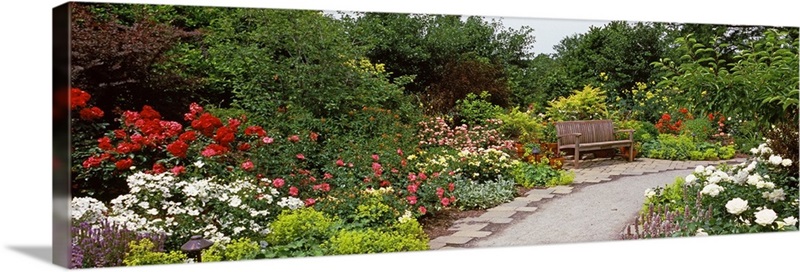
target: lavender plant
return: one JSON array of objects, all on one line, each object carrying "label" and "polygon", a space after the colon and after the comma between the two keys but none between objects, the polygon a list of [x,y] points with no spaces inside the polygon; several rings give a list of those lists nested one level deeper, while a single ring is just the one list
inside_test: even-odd
[{"label": "lavender plant", "polygon": [[71,252],[72,252],[72,263],[69,268],[79,268],[108,267],[121,266],[130,242],[145,239],[151,240],[155,246],[155,251],[163,251],[166,237],[163,233],[157,233],[137,232],[131,231],[115,223],[102,219],[95,225],[83,222],[73,226],[71,230],[73,240]]}]

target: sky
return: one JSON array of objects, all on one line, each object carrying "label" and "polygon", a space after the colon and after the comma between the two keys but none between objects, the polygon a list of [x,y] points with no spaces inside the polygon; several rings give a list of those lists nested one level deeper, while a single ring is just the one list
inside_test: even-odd
[{"label": "sky", "polygon": [[496,18],[500,19],[504,27],[515,29],[519,29],[523,26],[529,26],[534,30],[532,35],[536,38],[532,50],[534,54],[550,54],[555,53],[553,47],[559,43],[563,38],[577,34],[582,34],[587,32],[591,26],[601,27],[610,22],[606,20],[584,20],[529,18],[523,17],[502,17],[490,16],[486,19]]}]

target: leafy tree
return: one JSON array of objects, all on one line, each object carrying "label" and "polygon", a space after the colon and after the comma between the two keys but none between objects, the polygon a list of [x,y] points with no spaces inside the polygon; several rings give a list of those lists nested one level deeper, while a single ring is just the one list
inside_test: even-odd
[{"label": "leafy tree", "polygon": [[[509,81],[518,79],[506,77],[507,72],[514,67],[525,66],[530,55],[529,50],[533,43],[532,29],[525,27],[517,30],[505,28],[496,20],[488,21],[476,16],[465,17],[452,15],[433,15],[386,13],[367,13],[343,19],[349,26],[349,32],[356,43],[367,47],[367,56],[373,61],[387,64],[387,70],[392,76],[393,80],[402,76],[413,76],[415,80],[406,86],[406,93],[436,97],[438,102],[433,106],[437,112],[445,112],[456,100],[464,98],[467,93],[480,93],[482,86],[492,85],[488,89],[507,90],[510,85]],[[485,75],[467,80],[458,79],[479,70]],[[492,93],[494,99],[506,99],[507,93]],[[493,101],[505,105],[506,100]],[[452,72],[453,68],[462,72]],[[451,85],[456,83],[465,85]]]},{"label": "leafy tree", "polygon": [[666,49],[662,38],[664,27],[660,24],[654,23],[614,21],[602,27],[591,27],[587,33],[567,37],[555,46],[558,63],[565,71],[568,78],[567,83],[571,84],[566,90],[580,89],[584,85],[602,86],[608,93],[609,102],[616,101],[616,98],[629,99],[632,94],[628,91],[634,88],[637,82],[650,82],[655,79],[657,70],[650,65],[654,61],[660,60]]},{"label": "leafy tree", "polygon": [[654,63],[654,66],[661,69],[667,73],[666,77],[659,82],[659,86],[673,91],[678,103],[689,105],[693,110],[702,114],[720,112],[727,116],[735,116],[740,119],[751,120],[763,125],[783,121],[797,120],[798,90],[798,37],[789,31],[781,31],[777,29],[767,29],[746,45],[738,48],[731,58],[736,62],[730,63],[725,59],[722,48],[729,45],[718,41],[709,44],[699,41],[691,34],[677,39],[678,49],[682,56],[678,62],[668,59]]}]

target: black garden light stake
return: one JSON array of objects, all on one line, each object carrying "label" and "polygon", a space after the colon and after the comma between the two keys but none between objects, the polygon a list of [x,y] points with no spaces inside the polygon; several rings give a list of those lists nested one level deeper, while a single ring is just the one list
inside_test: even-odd
[{"label": "black garden light stake", "polygon": [[209,248],[214,243],[205,239],[200,235],[194,235],[185,244],[181,246],[181,250],[185,252],[190,257],[194,258],[198,262],[202,262],[201,254],[202,250]]}]

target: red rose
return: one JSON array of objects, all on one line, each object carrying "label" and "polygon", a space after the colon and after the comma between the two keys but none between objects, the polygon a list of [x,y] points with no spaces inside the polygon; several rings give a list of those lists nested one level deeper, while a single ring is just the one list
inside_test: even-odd
[{"label": "red rose", "polygon": [[228,150],[227,148],[218,144],[209,144],[201,153],[202,156],[209,157],[219,155],[221,155],[227,152]]},{"label": "red rose", "polygon": [[197,138],[195,131],[187,131],[179,135],[179,140],[186,142],[190,142],[196,140]]},{"label": "red rose", "polygon": [[91,95],[84,91],[77,88],[72,88],[70,91],[70,109],[74,110],[75,109],[79,107],[84,107],[89,99],[91,98]]},{"label": "red rose", "polygon": [[292,185],[289,189],[289,195],[293,196],[297,196],[299,193],[299,192],[298,188],[297,188],[293,186]]},{"label": "red rose", "polygon": [[122,118],[125,124],[125,125],[129,126],[134,124],[141,119],[138,112],[129,111],[125,111],[122,115]]},{"label": "red rose", "polygon": [[250,136],[256,135],[259,137],[264,137],[266,136],[266,132],[262,127],[258,126],[250,126],[245,129],[245,135]]},{"label": "red rose", "polygon": [[167,169],[163,165],[159,163],[155,163],[152,169],[155,174],[159,174],[165,172],[166,170]]},{"label": "red rose", "polygon": [[387,187],[391,186],[391,183],[387,180],[383,180],[382,182],[381,180],[380,186],[383,187]]},{"label": "red rose", "polygon": [[133,163],[132,159],[128,158],[126,159],[120,160],[115,163],[116,169],[121,170],[126,170],[130,168],[133,164]]},{"label": "red rose", "polygon": [[127,133],[123,130],[119,129],[115,130],[114,131],[114,137],[117,139],[125,139],[127,137]]},{"label": "red rose", "polygon": [[235,136],[234,131],[233,131],[227,127],[220,127],[216,132],[214,139],[216,142],[223,146],[227,146],[232,142],[235,140]]},{"label": "red rose", "polygon": [[167,145],[167,151],[174,156],[180,158],[185,158],[189,147],[185,142],[179,140]]},{"label": "red rose", "polygon": [[203,113],[200,117],[192,121],[191,126],[195,129],[199,131],[204,135],[208,137],[212,137],[214,132],[217,128],[222,127],[222,122],[216,117],[208,113]]},{"label": "red rose", "polygon": [[424,206],[420,206],[418,209],[418,210],[420,213],[421,214],[426,214],[427,210]]},{"label": "red rose", "polygon": [[339,159],[336,161],[336,165],[339,167],[343,167],[344,165],[344,164],[343,160]]},{"label": "red rose", "polygon": [[436,195],[440,198],[442,198],[444,194],[444,189],[440,187],[439,186],[436,190]]},{"label": "red rose", "polygon": [[449,190],[449,191],[453,192],[451,191],[454,191],[455,187],[454,182],[453,184],[452,182],[448,184]]},{"label": "red rose", "polygon": [[100,109],[97,107],[92,107],[90,108],[83,108],[79,113],[81,119],[89,121],[96,119],[102,118],[104,116],[104,112]]},{"label": "red rose", "polygon": [[379,160],[379,156],[376,154],[374,154],[371,156],[374,161],[378,161]]},{"label": "red rose", "polygon": [[114,147],[111,143],[111,142],[110,138],[106,137],[101,137],[103,138],[98,139],[98,147],[102,150],[106,151],[113,150],[114,148]]},{"label": "red rose", "polygon": [[240,143],[238,146],[238,150],[242,151],[246,151],[250,149],[251,147],[252,146],[248,143]]},{"label": "red rose", "polygon": [[323,178],[324,179],[329,179],[333,178],[333,175],[329,173],[324,173]]},{"label": "red rose", "polygon": [[290,142],[294,142],[295,143],[300,141],[300,139],[298,135],[292,135],[288,137],[288,139]]},{"label": "red rose", "polygon": [[149,105],[145,105],[140,113],[140,117],[143,119],[150,120],[159,120],[161,119],[161,115],[151,107]]},{"label": "red rose", "polygon": [[407,187],[407,191],[408,189],[409,193],[414,194],[417,192],[418,186],[415,184],[409,184]]},{"label": "red rose", "polygon": [[316,142],[318,139],[318,134],[314,132],[310,132],[310,135],[309,136],[312,141]]},{"label": "red rose", "polygon": [[102,156],[95,155],[95,156],[90,157],[83,162],[82,165],[85,168],[91,168],[100,166],[100,165],[104,159]]}]

